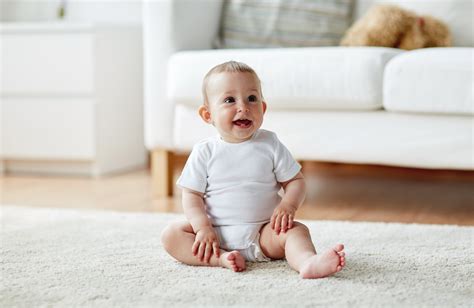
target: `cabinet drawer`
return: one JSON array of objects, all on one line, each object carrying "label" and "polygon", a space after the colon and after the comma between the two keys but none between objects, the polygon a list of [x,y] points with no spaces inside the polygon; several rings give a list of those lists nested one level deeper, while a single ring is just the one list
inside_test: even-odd
[{"label": "cabinet drawer", "polygon": [[89,33],[38,33],[1,33],[1,87],[2,95],[8,95],[25,94],[29,95],[46,94],[89,94],[93,92],[93,35]]},{"label": "cabinet drawer", "polygon": [[7,158],[63,159],[82,160],[91,160],[95,155],[95,149],[94,130],[95,106],[92,100],[76,99],[4,99],[2,103],[2,119],[3,155]]}]

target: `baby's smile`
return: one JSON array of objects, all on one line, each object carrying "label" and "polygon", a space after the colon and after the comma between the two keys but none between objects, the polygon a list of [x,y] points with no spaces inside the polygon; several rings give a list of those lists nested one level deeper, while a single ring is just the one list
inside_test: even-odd
[{"label": "baby's smile", "polygon": [[248,128],[252,125],[252,121],[247,119],[239,119],[232,122],[232,123],[237,126],[241,128]]}]

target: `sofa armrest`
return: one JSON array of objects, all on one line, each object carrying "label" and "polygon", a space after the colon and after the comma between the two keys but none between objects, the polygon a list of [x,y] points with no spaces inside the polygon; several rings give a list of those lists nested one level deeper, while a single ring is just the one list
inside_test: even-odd
[{"label": "sofa armrest", "polygon": [[143,3],[143,35],[144,57],[144,116],[145,144],[147,148],[151,150],[158,147],[165,148],[172,148],[173,106],[167,103],[167,65],[170,55],[181,50],[204,49],[210,49],[218,31],[223,0],[148,0]]}]

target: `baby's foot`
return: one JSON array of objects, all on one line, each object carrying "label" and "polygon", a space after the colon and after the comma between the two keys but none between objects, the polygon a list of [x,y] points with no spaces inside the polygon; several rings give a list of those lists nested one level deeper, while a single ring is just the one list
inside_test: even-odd
[{"label": "baby's foot", "polygon": [[327,251],[320,255],[316,255],[311,257],[305,261],[302,265],[300,269],[300,277],[305,278],[321,278],[329,276],[337,272],[341,271],[345,264],[345,252],[343,251],[344,247],[342,244],[338,244],[332,249]]},{"label": "baby's foot", "polygon": [[235,272],[240,272],[245,270],[246,268],[245,260],[239,252],[234,250],[235,251],[227,252],[223,253],[220,257],[220,262],[221,266],[226,267],[233,270]]}]

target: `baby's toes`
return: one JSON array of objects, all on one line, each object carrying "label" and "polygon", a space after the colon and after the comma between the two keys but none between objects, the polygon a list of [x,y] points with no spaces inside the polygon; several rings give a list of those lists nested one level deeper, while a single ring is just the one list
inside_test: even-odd
[{"label": "baby's toes", "polygon": [[334,249],[336,252],[337,253],[343,252],[344,248],[344,245],[342,244],[337,244],[334,248]]},{"label": "baby's toes", "polygon": [[345,266],[345,259],[343,258],[340,259],[340,264],[341,266]]}]

